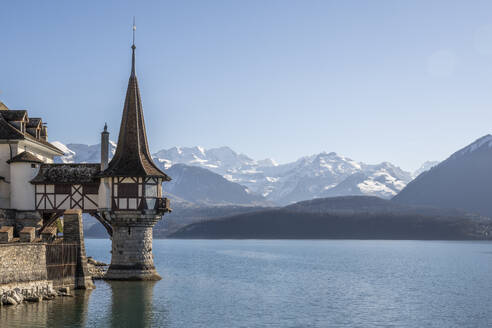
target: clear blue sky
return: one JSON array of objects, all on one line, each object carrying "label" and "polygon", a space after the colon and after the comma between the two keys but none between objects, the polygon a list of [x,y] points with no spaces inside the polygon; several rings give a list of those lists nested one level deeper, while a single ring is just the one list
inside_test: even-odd
[{"label": "clear blue sky", "polygon": [[425,160],[441,160],[457,149],[492,131],[492,1],[312,1],[267,0],[177,1],[4,1],[0,6],[0,99],[13,109],[28,109],[32,116],[42,116],[49,124],[49,139],[67,142],[98,143],[101,127],[107,121],[114,140],[117,136],[130,65],[131,23],[133,14],[137,19],[137,69],[143,100],[150,146],[152,151],[177,145],[213,147],[225,145],[258,159],[268,157],[284,163],[300,156],[325,151],[333,151],[357,160],[371,163],[390,161],[406,169],[415,169]]}]

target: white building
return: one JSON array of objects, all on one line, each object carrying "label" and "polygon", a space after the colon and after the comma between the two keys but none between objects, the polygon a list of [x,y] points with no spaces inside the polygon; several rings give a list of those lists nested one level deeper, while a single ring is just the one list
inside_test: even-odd
[{"label": "white building", "polygon": [[0,209],[7,209],[25,211],[34,211],[36,207],[34,196],[34,186],[30,182],[37,174],[42,163],[53,163],[53,157],[63,155],[63,152],[47,141],[47,127],[43,123],[41,118],[30,118],[26,110],[11,110],[0,101]]}]

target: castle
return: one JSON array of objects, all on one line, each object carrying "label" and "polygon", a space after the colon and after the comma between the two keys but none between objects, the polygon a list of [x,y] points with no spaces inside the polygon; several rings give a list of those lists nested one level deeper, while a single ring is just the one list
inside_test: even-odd
[{"label": "castle", "polygon": [[[30,118],[26,110],[11,110],[0,102],[0,257],[2,253],[2,247],[11,246],[25,247],[40,244],[46,245],[45,253],[46,263],[50,262],[49,255],[56,251],[47,249],[57,243],[56,223],[63,216],[64,226],[63,240],[58,242],[73,245],[80,256],[85,261],[81,213],[89,213],[103,224],[112,240],[112,260],[105,278],[119,280],[156,280],[161,279],[154,267],[152,252],[152,228],[170,209],[169,201],[162,197],[162,183],[171,179],[155,165],[149,151],[141,99],[135,69],[135,47],[133,43],[131,71],[124,105],[116,152],[109,162],[109,136],[106,125],[101,135],[101,163],[54,164],[54,157],[63,155],[62,151],[48,141],[47,127],[40,118]],[[0,262],[0,285],[16,281],[10,276],[15,275],[2,270]],[[69,271],[68,276],[80,274],[86,280],[85,268],[80,266]],[[51,280],[49,266],[46,274],[41,276]],[[52,276],[67,274],[66,270],[62,273],[53,271]],[[1,280],[6,275],[10,275],[9,280]],[[63,280],[69,277],[57,277]]]}]

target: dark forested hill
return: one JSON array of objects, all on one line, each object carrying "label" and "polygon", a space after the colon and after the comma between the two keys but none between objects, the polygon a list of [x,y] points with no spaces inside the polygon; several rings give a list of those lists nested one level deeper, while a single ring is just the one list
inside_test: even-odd
[{"label": "dark forested hill", "polygon": [[451,240],[488,239],[489,232],[492,228],[492,219],[454,210],[444,211],[432,208],[417,207],[402,205],[375,197],[356,196],[319,199],[294,204],[286,207],[246,213],[195,223],[180,229],[169,237],[174,238],[241,238],[264,239],[432,239]]}]

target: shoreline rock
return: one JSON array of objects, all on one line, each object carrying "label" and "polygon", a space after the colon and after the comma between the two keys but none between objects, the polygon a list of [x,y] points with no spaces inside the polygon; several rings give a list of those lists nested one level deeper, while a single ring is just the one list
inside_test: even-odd
[{"label": "shoreline rock", "polygon": [[61,287],[56,291],[52,289],[44,289],[39,291],[25,290],[21,290],[17,288],[4,292],[0,297],[0,306],[18,305],[25,302],[34,303],[45,301],[49,301],[54,300],[57,296],[68,297],[75,297],[70,292],[70,287]]},{"label": "shoreline rock", "polygon": [[107,272],[108,264],[96,260],[91,257],[88,257],[88,261],[87,262],[89,274],[91,275],[93,280],[102,280]]},{"label": "shoreline rock", "polygon": [[109,265],[103,262],[99,261],[98,261],[91,257],[89,257],[87,258],[88,264],[90,264],[94,266],[107,266]]}]

